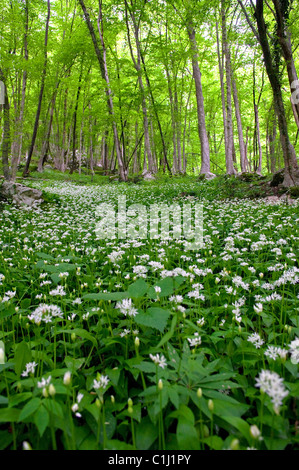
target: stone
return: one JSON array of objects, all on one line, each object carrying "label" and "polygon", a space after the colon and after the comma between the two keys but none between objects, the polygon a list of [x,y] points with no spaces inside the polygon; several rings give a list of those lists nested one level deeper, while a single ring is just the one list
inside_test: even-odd
[{"label": "stone", "polygon": [[205,178],[209,180],[216,178],[216,175],[210,172],[209,172],[205,174]]},{"label": "stone", "polygon": [[142,173],[142,176],[144,180],[155,180],[155,175],[153,173],[146,171]]},{"label": "stone", "polygon": [[0,189],[0,193],[3,199],[14,202],[18,205],[24,205],[32,207],[41,204],[44,200],[42,195],[42,191],[32,188],[26,186],[21,184],[8,181],[4,181]]},{"label": "stone", "polygon": [[284,180],[285,173],[284,169],[282,169],[273,174],[273,177],[270,183],[271,188],[272,187],[276,187],[282,184]]}]

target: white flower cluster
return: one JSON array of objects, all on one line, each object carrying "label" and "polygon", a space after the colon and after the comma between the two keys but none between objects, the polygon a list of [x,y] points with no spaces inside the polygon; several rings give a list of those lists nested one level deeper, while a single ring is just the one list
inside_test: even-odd
[{"label": "white flower cluster", "polygon": [[157,365],[161,367],[163,369],[167,366],[166,357],[165,359],[164,355],[159,356],[159,354],[153,355],[154,354],[150,354],[149,356],[152,361]]},{"label": "white flower cluster", "polygon": [[260,388],[260,389],[270,397],[273,404],[273,407],[276,414],[279,414],[279,408],[282,404],[284,399],[289,393],[285,388],[283,383],[283,379],[275,372],[267,370],[262,370],[259,376],[256,380],[256,387]]},{"label": "white flower cluster", "polygon": [[51,323],[53,320],[53,318],[61,318],[63,317],[63,313],[59,306],[53,305],[40,304],[32,313],[31,315],[28,315],[29,320],[30,320],[39,325],[42,321],[46,323]]},{"label": "white flower cluster", "polygon": [[122,301],[118,302],[117,303],[115,307],[115,308],[120,309],[121,313],[123,313],[126,317],[126,315],[131,316],[135,316],[138,314],[138,310],[132,305],[132,300],[130,299],[123,299]]},{"label": "white flower cluster", "polygon": [[108,376],[105,376],[101,375],[96,379],[94,379],[93,384],[93,388],[97,390],[100,389],[100,390],[104,390],[106,389],[108,385],[110,380],[109,380]]},{"label": "white flower cluster", "polygon": [[261,347],[264,343],[264,339],[263,341],[258,333],[254,333],[250,335],[247,340],[253,344],[257,349]]},{"label": "white flower cluster", "polygon": [[23,377],[27,377],[30,373],[34,374],[35,369],[38,364],[34,362],[30,362],[26,364],[26,368],[21,375]]},{"label": "white flower cluster", "polygon": [[16,291],[7,291],[4,296],[2,300],[2,303],[10,301],[16,294]]},{"label": "white flower cluster", "polygon": [[291,362],[294,364],[298,364],[299,362],[299,338],[297,338],[291,342],[289,346],[290,348],[291,358]]}]

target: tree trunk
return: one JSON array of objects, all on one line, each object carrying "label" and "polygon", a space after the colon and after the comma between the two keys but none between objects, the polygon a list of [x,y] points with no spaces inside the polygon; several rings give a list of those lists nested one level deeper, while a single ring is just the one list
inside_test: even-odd
[{"label": "tree trunk", "polygon": [[10,141],[10,109],[8,95],[3,72],[0,67],[0,79],[4,86],[4,104],[2,105],[3,109],[3,127],[2,150],[2,162],[4,178],[7,180],[11,180],[11,173],[9,169],[9,163]]},{"label": "tree trunk", "polygon": [[239,146],[240,156],[240,160],[241,172],[248,172],[248,163],[246,155],[246,150],[244,138],[242,122],[237,89],[236,82],[233,76],[232,77],[232,84],[234,103],[236,120],[237,122],[238,134]]},{"label": "tree trunk", "polygon": [[47,70],[47,54],[48,36],[50,17],[50,0],[47,0],[47,12],[46,29],[45,33],[44,52],[44,63],[42,72],[41,83],[38,105],[35,121],[33,133],[30,147],[25,167],[23,174],[24,177],[29,175],[29,168],[34,148],[38,129],[39,123],[39,119],[41,111],[42,102],[44,90],[46,76]]},{"label": "tree trunk", "polygon": [[202,88],[201,78],[201,74],[198,62],[198,49],[195,34],[195,30],[193,26],[192,20],[188,20],[187,29],[188,34],[193,55],[192,56],[193,77],[194,77],[196,93],[197,110],[198,122],[198,129],[201,147],[201,166],[200,173],[203,174],[210,173],[210,153],[208,137],[206,127],[205,119],[204,100]]},{"label": "tree trunk", "polygon": [[[273,0],[274,6],[275,6],[277,26],[277,36],[286,65],[290,88],[292,94],[292,86],[293,82],[298,80],[297,72],[295,66],[292,50],[291,35],[287,25],[287,19],[286,15],[288,15],[289,6],[288,4],[287,11],[283,11],[283,6],[290,2],[283,2],[280,0]],[[299,130],[299,103],[292,103],[292,107],[296,124]]]},{"label": "tree trunk", "polygon": [[112,118],[112,124],[114,139],[114,144],[117,156],[118,166],[119,175],[122,181],[126,181],[127,177],[121,153],[120,144],[116,122],[114,112],[112,93],[110,86],[106,57],[106,51],[103,34],[102,9],[102,2],[103,1],[99,0],[99,12],[97,24],[98,26],[98,30],[101,42],[102,50],[100,50],[93,26],[90,17],[83,0],[79,0],[82,9],[86,20],[87,26],[89,30],[99,64],[102,78],[106,82],[105,94],[106,92],[108,111]]},{"label": "tree trunk", "polygon": [[267,37],[267,31],[264,18],[263,5],[264,7],[263,0],[257,0],[256,5],[256,17],[259,35],[267,73],[272,88],[276,113],[280,132],[280,138],[284,159],[285,171],[283,184],[286,187],[294,186],[299,184],[299,169],[294,148],[291,143],[289,137],[286,117],[278,71],[276,69],[272,59],[271,52]]},{"label": "tree trunk", "polygon": [[[27,83],[27,72],[26,67],[23,72],[22,85],[22,94],[18,117],[16,121],[16,133],[12,147],[11,151],[12,155],[12,180],[14,181],[16,177],[17,169],[21,159],[22,146],[23,134],[23,124],[25,104],[26,93]],[[25,22],[24,45],[24,57],[25,61],[28,61],[28,39],[27,41],[28,33],[28,25],[29,21],[28,14],[28,0],[23,0],[25,12]]]},{"label": "tree trunk", "polygon": [[221,5],[222,31],[222,44],[225,60],[226,82],[226,136],[227,140],[226,145],[226,168],[227,174],[232,175],[236,173],[233,163],[234,136],[233,133],[232,106],[232,94],[231,71],[231,59],[229,45],[227,36],[226,19],[225,5],[225,1],[221,0]]}]

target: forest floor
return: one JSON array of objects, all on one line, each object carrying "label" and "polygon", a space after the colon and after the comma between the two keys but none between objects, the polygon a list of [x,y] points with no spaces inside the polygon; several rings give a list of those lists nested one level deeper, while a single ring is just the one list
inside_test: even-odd
[{"label": "forest floor", "polygon": [[[264,196],[269,195],[269,180],[263,178],[248,182],[232,177],[219,177],[209,181],[199,181],[198,177],[161,177],[156,181],[119,182],[102,176],[74,175],[45,172],[19,181],[43,192],[46,202],[40,207],[25,208],[2,202],[0,211],[0,374],[0,449],[21,449],[29,446],[35,450],[71,449],[146,450],[298,450],[299,343],[298,246],[298,198],[291,204],[282,198],[269,201],[261,197],[261,187],[265,188]],[[153,230],[141,235],[141,229],[148,226],[148,206],[171,207],[173,225],[166,238],[156,237],[154,213]],[[189,246],[188,226],[200,205],[203,209],[203,235],[201,247]],[[105,203],[113,208],[106,220],[106,238],[101,235]],[[123,198],[128,209],[125,220],[129,231],[124,238],[120,224],[124,222]],[[133,210],[139,211],[137,236],[135,231]],[[174,228],[182,222],[181,213],[185,221],[179,236]],[[174,217],[174,206],[181,217]],[[113,232],[113,221],[119,224]]]}]

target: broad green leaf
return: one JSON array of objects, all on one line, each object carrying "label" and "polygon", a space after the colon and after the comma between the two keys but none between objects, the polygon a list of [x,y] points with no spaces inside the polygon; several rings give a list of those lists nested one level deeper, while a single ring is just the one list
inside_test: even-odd
[{"label": "broad green leaf", "polygon": [[65,363],[68,369],[69,369],[73,372],[76,370],[80,369],[80,367],[84,364],[85,360],[85,358],[78,358],[76,359],[69,356],[66,356],[64,360]]},{"label": "broad green leaf", "polygon": [[11,408],[0,408],[0,423],[7,422],[17,422],[19,418],[20,412],[20,410],[19,409]]},{"label": "broad green leaf", "polygon": [[175,314],[172,319],[171,326],[169,330],[163,337],[159,343],[158,342],[157,348],[159,348],[163,345],[168,341],[170,340],[174,333],[177,322],[177,314]]},{"label": "broad green leaf", "polygon": [[185,405],[181,405],[178,411],[179,411],[177,427],[176,434],[179,450],[200,450],[200,445],[198,435],[195,426],[195,421],[194,416],[190,408],[186,407]]},{"label": "broad green leaf", "polygon": [[33,414],[39,407],[41,403],[41,399],[36,397],[37,398],[32,398],[24,407],[21,411],[18,421],[20,422],[24,420]]},{"label": "broad green leaf", "polygon": [[139,279],[128,287],[128,293],[130,298],[142,298],[146,293],[149,287],[147,283],[141,278],[139,278]]},{"label": "broad green leaf", "polygon": [[[133,445],[125,443],[125,442],[115,439],[113,440],[108,440],[106,443],[106,450],[129,450],[134,451],[135,449]],[[110,461],[110,459],[115,459],[115,457],[111,456],[113,457],[109,457],[109,459],[108,464]],[[111,463],[115,462],[113,461],[115,460],[111,460]]]},{"label": "broad green leaf", "polygon": [[159,330],[161,332],[163,332],[167,324],[168,319],[170,315],[170,311],[159,308],[152,307],[148,309],[146,313],[140,313],[135,316],[135,321],[138,325],[147,326],[151,328]]},{"label": "broad green leaf", "polygon": [[129,298],[129,296],[128,292],[105,293],[101,292],[102,293],[93,293],[84,295],[83,298],[85,300],[95,300],[118,301],[124,299]]},{"label": "broad green leaf", "polygon": [[17,376],[20,376],[21,374],[25,369],[26,364],[32,360],[32,355],[27,343],[23,340],[22,342],[18,344],[16,348],[14,360],[15,362],[15,371]]},{"label": "broad green leaf", "polygon": [[42,405],[36,410],[34,417],[34,422],[36,425],[38,429],[40,436],[42,437],[49,423],[49,414],[46,408]]},{"label": "broad green leaf", "polygon": [[138,450],[148,450],[152,445],[154,443],[158,436],[158,431],[157,426],[154,425],[149,418],[150,417],[144,417],[146,418],[142,419],[141,423],[136,426],[136,445]]}]

